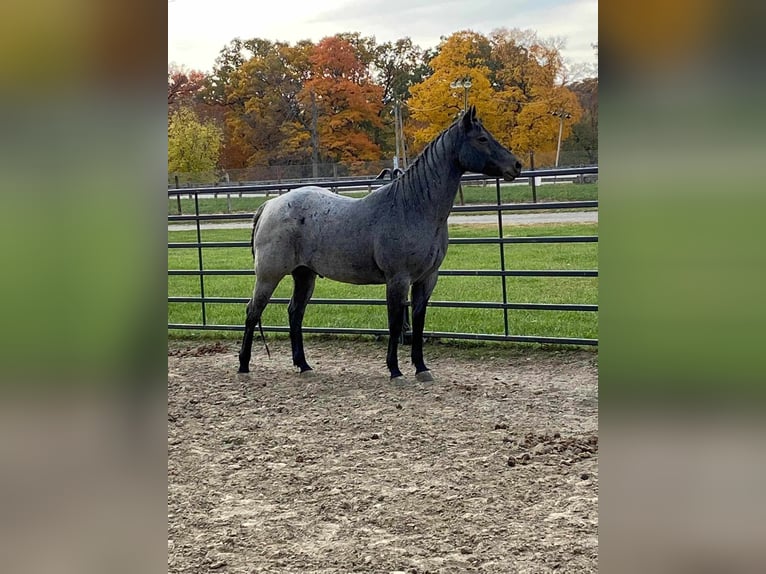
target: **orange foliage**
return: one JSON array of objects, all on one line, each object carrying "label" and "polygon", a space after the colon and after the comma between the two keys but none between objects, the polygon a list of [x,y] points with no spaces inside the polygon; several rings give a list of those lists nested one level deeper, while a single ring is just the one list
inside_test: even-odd
[{"label": "orange foliage", "polygon": [[[383,88],[373,83],[368,66],[364,65],[353,46],[346,40],[338,37],[328,37],[319,42],[310,55],[311,77],[304,85],[300,96],[305,107],[316,105],[317,129],[321,154],[334,161],[372,160],[379,159],[381,152],[379,146],[373,140],[373,130],[382,126],[379,113],[382,108]],[[311,103],[312,91],[315,104]]]}]

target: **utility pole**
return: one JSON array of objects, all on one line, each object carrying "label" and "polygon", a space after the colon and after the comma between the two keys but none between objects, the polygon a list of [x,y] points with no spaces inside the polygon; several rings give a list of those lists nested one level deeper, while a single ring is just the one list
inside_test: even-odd
[{"label": "utility pole", "polygon": [[395,138],[395,150],[396,148],[393,164],[394,171],[399,168],[400,146],[399,119],[399,103],[397,99],[394,104],[394,116]]},{"label": "utility pole", "polygon": [[562,110],[557,110],[555,111],[549,112],[551,115],[559,117],[560,123],[558,135],[557,152],[556,151],[555,167],[558,167],[559,163],[560,151],[563,129],[563,120],[571,118],[571,114]]},{"label": "utility pole", "polygon": [[312,153],[312,176],[315,180],[319,177],[318,172],[318,165],[319,161],[318,154],[319,140],[318,142],[317,119],[317,110],[315,93],[312,89],[310,93],[312,110],[311,135]]},{"label": "utility pole", "polygon": [[402,160],[402,169],[407,169],[407,156],[405,140],[403,129],[403,122],[400,104],[398,101],[398,115],[399,137],[401,146]]},{"label": "utility pole", "polygon": [[[463,115],[467,112],[468,92],[472,85],[470,77],[466,76],[467,77],[460,78],[450,83],[450,89],[457,89],[462,88],[464,91],[464,98]],[[458,193],[460,205],[464,205],[464,196],[461,182],[458,188]]]},{"label": "utility pole", "polygon": [[468,92],[472,85],[470,77],[464,77],[451,82],[450,88],[455,89],[462,88],[464,91],[464,103],[463,112],[465,113],[467,110]]}]

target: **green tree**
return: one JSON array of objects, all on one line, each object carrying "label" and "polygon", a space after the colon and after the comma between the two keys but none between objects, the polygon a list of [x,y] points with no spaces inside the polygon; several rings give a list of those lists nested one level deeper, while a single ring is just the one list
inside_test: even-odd
[{"label": "green tree", "polygon": [[562,151],[565,151],[579,163],[597,164],[598,160],[598,77],[591,77],[574,83],[568,86],[572,92],[576,94],[584,112],[580,121],[573,125],[570,137],[566,139],[562,145]]},{"label": "green tree", "polygon": [[171,115],[168,126],[168,173],[188,174],[189,181],[209,181],[213,177],[220,151],[222,137],[221,130],[212,122],[201,122],[191,108],[182,107]]},{"label": "green tree", "polygon": [[409,36],[393,42],[386,42],[377,46],[374,60],[372,64],[372,76],[375,83],[382,87],[383,91],[381,100],[383,104],[379,113],[383,125],[377,139],[385,156],[392,156],[395,151],[395,113],[394,108],[397,104],[404,122],[409,117],[409,111],[406,105],[402,105],[410,96],[409,91],[410,87],[423,81],[432,71],[428,65],[428,60],[433,56],[430,52],[422,49],[413,43]]},{"label": "green tree", "polygon": [[377,47],[372,65],[374,81],[383,88],[382,101],[386,105],[396,100],[406,100],[409,96],[409,88],[420,82],[431,73],[426,60],[427,52],[412,43],[408,36],[395,42],[385,42]]}]

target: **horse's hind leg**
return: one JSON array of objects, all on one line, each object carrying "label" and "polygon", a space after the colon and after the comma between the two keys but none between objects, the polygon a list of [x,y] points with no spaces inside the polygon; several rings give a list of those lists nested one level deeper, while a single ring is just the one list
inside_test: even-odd
[{"label": "horse's hind leg", "polygon": [[413,284],[412,289],[412,348],[411,353],[412,361],[416,369],[416,378],[420,381],[431,381],[433,378],[424,362],[423,353],[423,335],[427,303],[433,291],[438,277],[438,273],[434,273],[421,282]]},{"label": "horse's hind leg", "polygon": [[288,308],[293,364],[299,368],[302,373],[313,370],[306,361],[304,350],[302,332],[302,323],[307,305],[313,293],[316,279],[316,273],[306,267],[298,267],[293,271],[294,289]]},{"label": "horse's hind leg", "polygon": [[253,296],[247,306],[247,315],[242,345],[239,355],[240,368],[238,372],[243,373],[249,372],[249,366],[255,329],[260,322],[263,311],[267,305],[274,290],[280,281],[268,281],[264,280],[259,277],[256,282]]}]

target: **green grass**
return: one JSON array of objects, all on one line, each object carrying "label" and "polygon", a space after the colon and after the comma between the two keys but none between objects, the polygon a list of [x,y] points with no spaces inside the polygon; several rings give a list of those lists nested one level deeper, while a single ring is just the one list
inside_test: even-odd
[{"label": "green grass", "polygon": [[[571,244],[514,244],[503,246],[507,269],[597,269],[597,243],[575,243]],[[570,303],[597,304],[597,278],[508,277],[505,282],[508,302]],[[597,338],[597,313],[584,312],[508,310],[510,334],[567,337]],[[432,307],[427,313],[426,331],[504,334],[504,322],[502,309],[456,309]],[[384,329],[387,324],[385,306],[309,305],[304,326],[372,328]],[[502,279],[493,277],[457,277],[441,276],[432,297],[432,301],[475,301],[502,302]],[[451,245],[441,269],[500,269],[500,247],[496,245]],[[360,298],[383,299],[386,293],[383,285],[355,286],[318,278],[314,298]],[[205,269],[252,269],[252,260],[249,248],[207,248],[202,251]],[[222,297],[250,297],[253,287],[253,276],[205,276],[205,296]],[[597,224],[564,225],[506,226],[504,236],[597,235]],[[244,321],[245,304],[206,304],[206,319],[209,324],[241,325]],[[201,305],[196,303],[169,303],[169,323],[201,323]],[[199,296],[199,277],[169,276],[167,293],[171,296]],[[168,255],[168,269],[198,269],[198,255],[196,249],[172,249]],[[202,241],[249,241],[249,229],[202,229]],[[493,237],[496,233],[496,226],[458,225],[450,228],[450,237]],[[268,306],[263,317],[264,325],[287,325],[286,306],[281,303]],[[169,231],[169,242],[195,242],[195,231]],[[274,297],[289,298],[293,282],[288,276],[277,288]],[[239,332],[224,332],[222,336],[239,338]]]},{"label": "green grass", "polygon": [[[598,198],[598,184],[578,184],[565,183],[553,185],[549,184],[537,187],[537,202],[548,201],[571,201],[594,200]],[[268,199],[261,196],[244,196],[240,198],[233,193],[229,201],[224,194],[217,198],[205,198],[199,199],[199,205],[200,213],[208,214],[215,213],[252,213]],[[486,186],[476,185],[467,185],[463,187],[463,197],[466,205],[477,204],[492,204],[497,202],[497,193],[494,183]],[[501,203],[532,202],[532,191],[530,186],[519,186],[501,185]],[[181,197],[181,212],[186,215],[194,213],[194,201],[187,197]],[[171,197],[168,201],[168,214],[179,215],[178,197]],[[363,197],[365,192],[347,194],[351,197]],[[460,205],[460,196],[455,201],[455,205]]]},{"label": "green grass", "polygon": [[[560,183],[562,184],[545,184],[536,188],[537,201],[581,201],[598,199],[598,183],[584,184]],[[495,184],[489,184],[485,186],[463,186],[463,194],[466,205],[475,204],[497,203],[497,193]],[[517,186],[501,185],[501,203],[523,203],[532,202],[532,186]],[[458,195],[454,205],[459,205],[460,197]]]}]

